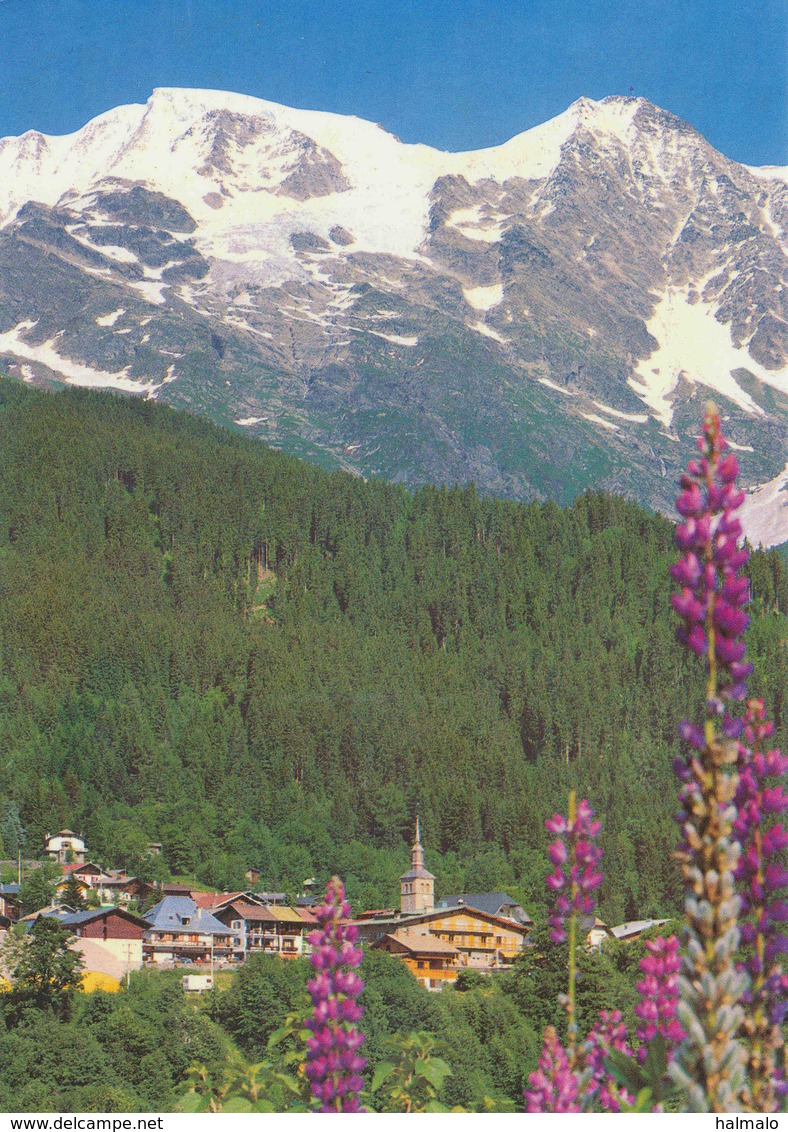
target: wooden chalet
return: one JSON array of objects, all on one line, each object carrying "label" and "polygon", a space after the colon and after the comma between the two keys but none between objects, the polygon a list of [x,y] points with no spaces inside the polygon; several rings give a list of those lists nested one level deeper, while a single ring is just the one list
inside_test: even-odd
[{"label": "wooden chalet", "polygon": [[309,946],[306,938],[316,924],[315,918],[305,909],[296,910],[285,906],[254,904],[245,899],[237,899],[214,910],[214,915],[231,930],[233,939],[233,958],[244,960],[254,954],[274,955],[285,959],[296,958],[308,952]]},{"label": "wooden chalet", "polygon": [[138,969],[143,963],[143,936],[149,925],[145,919],[119,907],[103,907],[103,908],[73,912],[60,909],[37,914],[54,918],[78,940],[88,940],[104,949],[128,969]]},{"label": "wooden chalet", "polygon": [[19,899],[20,885],[17,883],[0,883],[0,915],[10,922],[17,921],[19,914]]},{"label": "wooden chalet", "polygon": [[204,908],[200,908],[190,896],[167,895],[144,915],[148,925],[143,938],[143,958],[147,961],[163,965],[170,965],[182,962],[206,963],[212,960],[226,960],[232,957],[235,942],[228,927]]},{"label": "wooden chalet", "polygon": [[455,982],[461,968],[461,954],[455,946],[426,931],[399,929],[396,931],[385,935],[374,944],[374,948],[400,957],[411,972],[426,989],[434,991],[440,990],[445,984]]},{"label": "wooden chalet", "polygon": [[377,919],[359,919],[355,921],[361,942],[374,945],[387,934],[397,933],[402,929],[412,933],[415,928],[426,932],[451,945],[458,950],[460,966],[489,971],[507,967],[522,950],[532,927],[505,917],[495,916],[477,909],[462,905],[454,908],[440,908],[418,915],[402,915]]},{"label": "wooden chalet", "polygon": [[87,850],[83,838],[70,830],[64,829],[53,835],[47,835],[44,840],[44,851],[47,856],[60,863],[76,862],[80,863],[85,861],[87,857]]}]

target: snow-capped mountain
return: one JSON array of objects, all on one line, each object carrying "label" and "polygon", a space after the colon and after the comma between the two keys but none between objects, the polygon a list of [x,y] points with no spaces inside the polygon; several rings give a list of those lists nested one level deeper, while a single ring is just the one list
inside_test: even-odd
[{"label": "snow-capped mountain", "polygon": [[605,486],[669,512],[675,476],[709,395],[719,403],[753,493],[747,505],[749,536],[773,545],[788,540],[788,297],[786,289],[787,171],[748,168],[727,160],[683,122],[639,98],[582,99],[557,118],[491,150],[454,154],[403,143],[374,123],[214,91],[156,90],[146,106],[123,106],[100,116],[72,136],[52,138],[34,132],[0,141],[0,367],[24,380],[113,387],[209,414],[299,455],[412,484],[474,480],[485,489],[520,498],[569,498],[590,484]]}]

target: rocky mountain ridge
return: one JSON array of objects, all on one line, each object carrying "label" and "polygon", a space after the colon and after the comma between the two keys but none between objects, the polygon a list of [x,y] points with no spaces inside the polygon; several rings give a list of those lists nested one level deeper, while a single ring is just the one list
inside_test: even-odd
[{"label": "rocky mountain ridge", "polygon": [[639,98],[581,99],[557,118],[492,149],[455,155],[401,142],[373,123],[214,91],[157,90],[146,105],[113,109],[66,138],[31,133],[0,141],[0,366],[23,381],[111,387],[161,400],[243,428],[297,455],[410,484],[475,480],[481,488],[516,498],[571,498],[588,485],[604,486],[669,512],[675,477],[709,394],[719,403],[753,493],[747,504],[749,537],[772,545],[788,540],[788,307],[785,288],[788,185],[784,171],[751,169],[727,160],[685,123]]}]

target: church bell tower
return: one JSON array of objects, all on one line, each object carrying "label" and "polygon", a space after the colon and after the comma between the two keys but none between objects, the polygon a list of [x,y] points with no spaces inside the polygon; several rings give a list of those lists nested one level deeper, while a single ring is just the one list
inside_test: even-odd
[{"label": "church bell tower", "polygon": [[434,877],[424,866],[424,850],[420,840],[420,822],[417,816],[416,823],[415,840],[411,852],[411,869],[401,876],[401,913],[406,914],[418,914],[434,911]]}]

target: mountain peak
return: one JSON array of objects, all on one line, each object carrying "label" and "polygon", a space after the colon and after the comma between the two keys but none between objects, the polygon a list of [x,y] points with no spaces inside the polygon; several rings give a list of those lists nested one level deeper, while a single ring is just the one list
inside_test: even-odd
[{"label": "mountain peak", "polygon": [[585,469],[598,468],[597,486],[626,491],[652,506],[671,507],[664,488],[677,472],[678,437],[696,426],[698,404],[709,388],[730,416],[732,442],[750,453],[751,481],[767,485],[756,510],[780,519],[788,407],[788,314],[783,287],[788,199],[778,178],[761,177],[716,153],[693,129],[641,97],[580,98],[560,115],[495,147],[458,154],[403,142],[375,123],[326,112],[301,110],[230,91],[160,87],[145,104],[115,108],[65,138],[33,133],[0,142],[0,356],[25,380],[108,386],[204,410],[291,451],[308,451],[358,472],[413,483],[476,480],[483,489],[521,498],[568,497],[589,483]]}]

